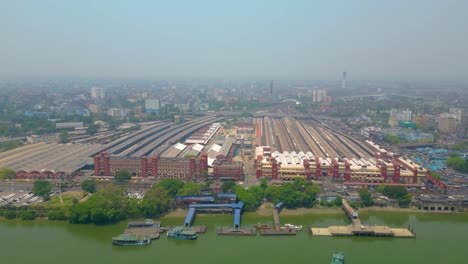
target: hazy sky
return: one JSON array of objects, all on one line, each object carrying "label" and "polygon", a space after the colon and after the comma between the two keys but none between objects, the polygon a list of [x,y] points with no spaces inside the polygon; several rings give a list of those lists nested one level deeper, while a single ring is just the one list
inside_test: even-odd
[{"label": "hazy sky", "polygon": [[0,78],[47,77],[189,78],[339,79],[342,71],[346,70],[350,79],[451,80],[468,80],[468,1],[434,0],[371,0],[367,1],[351,0],[258,1],[254,0],[175,1],[61,0],[54,1],[36,0],[0,1]]}]

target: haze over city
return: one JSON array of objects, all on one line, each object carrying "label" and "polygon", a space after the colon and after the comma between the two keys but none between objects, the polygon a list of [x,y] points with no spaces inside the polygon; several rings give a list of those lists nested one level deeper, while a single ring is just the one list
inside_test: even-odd
[{"label": "haze over city", "polygon": [[0,246],[4,263],[67,264],[96,263],[231,264],[248,263],[275,264],[294,263],[367,264],[461,264],[466,257],[468,213],[468,1],[441,0],[347,1],[289,0],[217,1],[17,0],[0,3]]},{"label": "haze over city", "polygon": [[0,34],[2,41],[0,48],[0,79],[35,78],[75,78],[172,79],[211,78],[248,79],[293,79],[338,80],[342,71],[352,72],[354,79],[369,80],[467,80],[468,42],[468,24],[465,16],[468,10],[468,2],[464,1],[397,1],[137,1],[7,1],[0,4]]}]

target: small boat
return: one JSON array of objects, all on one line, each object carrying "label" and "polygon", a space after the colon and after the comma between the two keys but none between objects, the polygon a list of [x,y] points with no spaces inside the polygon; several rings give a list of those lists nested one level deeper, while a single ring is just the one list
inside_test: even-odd
[{"label": "small boat", "polygon": [[267,229],[271,229],[272,227],[267,224],[261,223],[257,223],[259,224],[254,225],[254,228],[258,230]]},{"label": "small boat", "polygon": [[298,231],[302,230],[302,225],[295,225],[289,224],[285,224],[283,227],[283,229],[290,229]]},{"label": "small boat", "polygon": [[170,238],[185,240],[193,240],[197,239],[197,233],[193,229],[184,227],[176,227],[167,231],[167,236]]},{"label": "small boat", "polygon": [[332,257],[331,264],[343,264],[344,262],[344,253],[340,252],[335,252]]},{"label": "small boat", "polygon": [[112,244],[126,246],[127,246],[149,245],[151,243],[151,239],[149,237],[145,236],[125,235],[120,235],[120,236],[112,238]]},{"label": "small boat", "polygon": [[155,221],[151,219],[145,219],[145,221],[143,222],[139,221],[133,222],[129,222],[127,226],[129,228],[153,228],[160,227],[160,223],[159,221]]}]

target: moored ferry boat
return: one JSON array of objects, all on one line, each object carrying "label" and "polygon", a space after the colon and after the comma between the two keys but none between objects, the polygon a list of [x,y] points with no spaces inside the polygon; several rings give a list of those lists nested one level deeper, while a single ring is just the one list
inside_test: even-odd
[{"label": "moored ferry boat", "polygon": [[129,228],[153,228],[160,227],[160,223],[159,221],[155,221],[151,219],[145,219],[145,221],[143,221],[129,222],[127,226]]},{"label": "moored ferry boat", "polygon": [[340,252],[335,252],[332,257],[331,264],[343,264],[344,262],[344,253]]},{"label": "moored ferry boat", "polygon": [[184,227],[176,227],[167,231],[167,236],[170,238],[185,240],[193,240],[197,239],[197,232],[192,229]]},{"label": "moored ferry boat", "polygon": [[283,228],[284,229],[290,229],[298,231],[302,230],[302,225],[301,225],[285,224]]},{"label": "moored ferry boat", "polygon": [[149,237],[145,236],[124,235],[123,235],[120,235],[120,236],[112,238],[112,243],[116,245],[128,246],[141,245],[147,245],[151,243],[151,239]]}]

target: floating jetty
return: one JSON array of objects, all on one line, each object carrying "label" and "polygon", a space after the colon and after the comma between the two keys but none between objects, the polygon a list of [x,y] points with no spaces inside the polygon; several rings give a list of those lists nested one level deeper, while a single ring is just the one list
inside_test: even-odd
[{"label": "floating jetty", "polygon": [[264,225],[257,226],[257,230],[259,231],[260,235],[272,236],[277,235],[296,235],[297,231],[296,229],[281,227],[279,215],[281,209],[283,205],[282,201],[281,203],[276,204],[273,210],[273,214],[274,228]]},{"label": "floating jetty", "polygon": [[[191,226],[189,227],[197,233],[206,233],[206,226],[204,225],[199,225],[195,226]],[[166,226],[159,228],[161,229],[161,233],[169,230],[175,228],[175,226]]]},{"label": "floating jetty", "polygon": [[272,229],[260,229],[259,231],[260,235],[296,235],[296,230],[294,229],[278,229],[280,230]]},{"label": "floating jetty", "polygon": [[255,236],[256,234],[256,230],[254,229],[243,229],[237,228],[239,229],[233,228],[222,227],[217,230],[217,234],[220,235],[226,235],[245,236]]},{"label": "floating jetty", "polygon": [[127,236],[148,237],[152,240],[156,239],[160,237],[160,233],[164,231],[161,228],[160,222],[156,221],[154,221],[151,219],[147,219],[144,221],[129,222],[126,229],[123,234],[123,235]]},{"label": "floating jetty", "polygon": [[414,231],[411,227],[405,228],[391,228],[387,226],[379,226],[375,225],[371,226],[367,225],[363,225],[360,220],[357,212],[344,200],[343,201],[342,207],[348,217],[351,219],[352,223],[351,225],[343,226],[332,226],[325,228],[310,228],[312,235],[317,236],[361,236],[384,237],[411,238],[415,238],[416,235]]},{"label": "floating jetty", "polygon": [[118,245],[146,245],[150,244],[152,240],[160,238],[160,233],[164,231],[160,226],[160,222],[154,221],[150,219],[146,219],[145,221],[129,222],[126,229],[123,234],[112,238],[112,243]]}]

